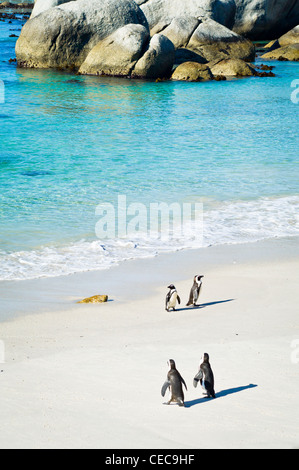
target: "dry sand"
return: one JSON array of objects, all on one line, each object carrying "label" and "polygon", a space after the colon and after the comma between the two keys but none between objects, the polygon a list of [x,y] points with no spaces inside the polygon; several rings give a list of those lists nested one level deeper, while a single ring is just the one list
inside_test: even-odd
[{"label": "dry sand", "polygon": [[[100,271],[50,279],[0,283],[1,338],[5,362],[0,365],[1,406],[0,411],[1,429],[0,448],[198,449],[203,448],[297,448],[299,444],[299,348],[298,287],[299,243],[295,237],[241,245],[225,246],[178,252],[144,260],[126,262],[108,271]],[[167,373],[168,358],[173,358],[188,387],[185,397],[185,408],[165,404],[160,392]],[[216,399],[204,399],[200,388],[194,389],[192,383],[203,352],[208,352],[215,377]],[[185,307],[194,274],[204,274],[200,308]],[[166,286],[171,282],[175,284],[182,300],[179,311],[167,313],[164,309]],[[110,301],[99,305],[76,304],[77,300],[96,294],[108,294]]]}]

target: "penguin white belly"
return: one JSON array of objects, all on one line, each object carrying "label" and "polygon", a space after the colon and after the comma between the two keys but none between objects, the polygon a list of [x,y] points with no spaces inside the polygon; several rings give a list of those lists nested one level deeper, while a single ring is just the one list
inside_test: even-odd
[{"label": "penguin white belly", "polygon": [[170,300],[169,301],[168,307],[170,308],[174,308],[176,306],[177,296],[177,292],[174,292],[171,296]]},{"label": "penguin white belly", "polygon": [[198,287],[199,288],[195,289],[193,296],[194,300],[194,303],[196,303],[199,297],[200,289],[201,291],[201,286],[202,282],[201,281],[198,283]]}]

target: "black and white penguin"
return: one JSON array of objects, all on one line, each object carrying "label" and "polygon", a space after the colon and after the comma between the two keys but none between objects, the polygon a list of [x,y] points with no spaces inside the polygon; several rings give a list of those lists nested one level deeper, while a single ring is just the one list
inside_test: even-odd
[{"label": "black and white penguin", "polygon": [[197,387],[199,380],[202,387],[205,391],[204,394],[208,397],[206,398],[211,398],[211,397],[215,398],[214,383],[214,377],[209,360],[209,355],[205,352],[202,358],[202,362],[200,365],[198,373],[194,376],[193,383],[194,387]]},{"label": "black and white penguin", "polygon": [[188,302],[186,305],[188,306],[191,305],[196,306],[196,303],[199,297],[202,284],[202,280],[201,279],[205,276],[201,275],[197,275],[195,276],[194,277],[193,284],[190,291],[190,294]]},{"label": "black and white penguin", "polygon": [[165,382],[162,387],[161,391],[161,395],[164,397],[167,389],[169,389],[171,394],[169,401],[166,403],[169,404],[173,401],[178,403],[179,406],[184,406],[184,396],[183,389],[182,385],[184,385],[187,391],[187,387],[185,382],[176,368],[174,359],[170,359],[168,362],[170,368]]},{"label": "black and white penguin", "polygon": [[170,289],[166,296],[165,310],[167,311],[171,311],[168,309],[172,308],[175,312],[176,303],[177,301],[180,305],[180,298],[174,285],[172,284],[167,287]]}]

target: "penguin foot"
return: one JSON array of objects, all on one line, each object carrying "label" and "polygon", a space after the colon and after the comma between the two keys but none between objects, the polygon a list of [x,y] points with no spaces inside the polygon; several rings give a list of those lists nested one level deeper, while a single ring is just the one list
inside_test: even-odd
[{"label": "penguin foot", "polygon": [[184,403],[183,399],[178,397],[176,400],[175,400],[179,407],[180,406],[185,406]]},{"label": "penguin foot", "polygon": [[207,394],[203,394],[204,396],[204,398],[211,399],[211,398],[215,398],[215,395]]}]

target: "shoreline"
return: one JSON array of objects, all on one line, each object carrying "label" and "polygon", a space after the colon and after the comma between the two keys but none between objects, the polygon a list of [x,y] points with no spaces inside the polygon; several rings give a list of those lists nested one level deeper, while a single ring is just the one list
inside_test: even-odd
[{"label": "shoreline", "polygon": [[[0,439],[0,448],[198,449],[207,448],[298,448],[299,443],[297,391],[299,383],[298,374],[299,353],[294,348],[299,340],[297,277],[299,262],[298,237],[258,242],[254,244],[222,246],[205,248],[198,259],[198,251],[179,252],[145,260],[129,261],[109,271],[55,279],[13,286],[5,301],[20,305],[20,300],[13,301],[13,293],[26,294],[28,311],[1,323],[1,343],[5,348],[5,362],[1,364],[0,383],[3,406],[0,415],[4,432]],[[185,408],[174,405],[166,406],[159,392],[167,374],[167,361],[173,358],[188,387],[185,397]],[[215,377],[216,400],[203,399],[200,389],[193,388],[192,382],[203,352],[208,352]],[[205,275],[199,308],[185,307],[194,274],[199,270]],[[165,312],[164,301],[169,281],[175,283],[182,301],[177,312]],[[108,293],[111,302],[89,305],[75,303],[79,298],[97,293]],[[103,292],[108,285],[113,286],[110,292]],[[45,312],[39,308],[44,302]]]},{"label": "shoreline", "polygon": [[[102,269],[87,271],[52,277],[44,277],[32,279],[0,281],[0,302],[1,306],[0,323],[23,314],[32,313],[33,309],[37,313],[43,313],[49,310],[65,310],[77,308],[77,301],[90,296],[100,294],[108,295],[108,302],[127,302],[134,298],[141,299],[145,296],[153,294],[160,286],[167,285],[190,278],[190,283],[193,278],[193,271],[205,271],[228,264],[267,262],[277,260],[291,259],[295,256],[299,257],[299,237],[294,236],[290,237],[274,238],[251,242],[217,245],[199,248],[178,250],[144,258],[131,259],[120,261],[117,265]],[[174,264],[173,276],[169,275],[168,265]]]}]

